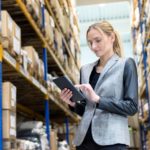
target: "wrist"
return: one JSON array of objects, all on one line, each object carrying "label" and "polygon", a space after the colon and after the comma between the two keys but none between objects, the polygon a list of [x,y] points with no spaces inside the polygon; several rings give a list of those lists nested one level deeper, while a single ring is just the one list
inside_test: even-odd
[{"label": "wrist", "polygon": [[97,94],[95,99],[96,103],[99,103],[100,99],[100,98]]}]

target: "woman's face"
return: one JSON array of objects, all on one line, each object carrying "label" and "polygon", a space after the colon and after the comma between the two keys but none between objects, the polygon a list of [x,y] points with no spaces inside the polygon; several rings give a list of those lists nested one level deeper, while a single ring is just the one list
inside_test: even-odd
[{"label": "woman's face", "polygon": [[96,29],[91,28],[87,35],[87,37],[88,43],[92,51],[95,53],[97,57],[100,57],[108,54],[109,53],[113,53],[113,43],[115,39],[114,34],[109,35],[109,36],[101,30],[101,32]]}]

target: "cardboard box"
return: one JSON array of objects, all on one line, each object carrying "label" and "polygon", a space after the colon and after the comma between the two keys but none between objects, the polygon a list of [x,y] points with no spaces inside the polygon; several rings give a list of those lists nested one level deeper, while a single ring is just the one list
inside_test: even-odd
[{"label": "cardboard box", "polygon": [[20,42],[21,40],[21,30],[19,26],[14,22],[13,23],[13,34]]},{"label": "cardboard box", "polygon": [[16,38],[14,35],[13,37],[12,41],[13,39],[12,48],[11,48],[15,53],[16,54],[19,56],[21,55],[21,41]]},{"label": "cardboard box", "polygon": [[54,30],[53,32],[54,28],[54,22],[53,18],[49,15],[48,11],[45,9],[44,14],[45,12],[45,27],[46,33],[45,31],[47,40],[51,41],[50,42],[50,44],[52,44],[54,40]]},{"label": "cardboard box", "polygon": [[57,146],[58,145],[57,142],[58,144],[57,138],[58,140],[57,135],[57,134],[55,130],[51,130],[50,135],[50,145],[52,150],[57,150],[58,149]]},{"label": "cardboard box", "polygon": [[39,75],[41,79],[44,79],[44,64],[42,60],[40,58],[39,63]]},{"label": "cardboard box", "polygon": [[129,126],[134,128],[137,129],[139,128],[138,113],[137,113],[133,116],[129,116],[128,118],[128,122]]},{"label": "cardboard box", "polygon": [[1,10],[1,15],[2,21],[1,22],[2,26],[2,30],[0,31],[2,31],[2,35],[3,37],[7,37],[9,40],[11,38],[13,34],[12,35],[13,29],[13,21],[11,17],[10,16],[7,11],[3,10],[2,12]]},{"label": "cardboard box", "polygon": [[6,109],[11,109],[16,110],[16,94],[17,96],[16,88],[12,83],[8,82],[4,82],[2,88],[3,92],[2,97],[3,95],[3,100],[2,104],[3,102],[3,107],[1,108]]},{"label": "cardboard box", "polygon": [[3,140],[3,150],[16,150],[17,149],[16,140],[10,140],[12,139],[8,140]]},{"label": "cardboard box", "polygon": [[8,110],[3,110],[3,139],[15,139],[16,137],[16,113],[12,111]]},{"label": "cardboard box", "polygon": [[141,143],[140,136],[140,132],[137,130],[138,131],[134,131],[134,138],[135,146],[136,148],[140,148]]},{"label": "cardboard box", "polygon": [[39,58],[38,54],[35,50],[33,46],[26,46],[21,48],[25,51],[26,51],[28,56],[31,61],[31,68],[35,70],[34,71],[40,70],[39,69]]}]

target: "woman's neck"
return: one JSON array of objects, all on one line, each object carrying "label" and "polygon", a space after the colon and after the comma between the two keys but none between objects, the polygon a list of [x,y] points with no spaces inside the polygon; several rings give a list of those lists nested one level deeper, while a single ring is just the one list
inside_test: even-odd
[{"label": "woman's neck", "polygon": [[104,67],[109,59],[114,55],[114,52],[110,52],[112,53],[109,53],[105,55],[100,57],[100,59],[99,66],[100,66]]}]

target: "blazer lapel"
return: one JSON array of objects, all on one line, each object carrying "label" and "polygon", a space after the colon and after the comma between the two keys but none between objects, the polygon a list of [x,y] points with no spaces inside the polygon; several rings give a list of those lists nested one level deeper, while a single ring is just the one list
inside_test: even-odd
[{"label": "blazer lapel", "polygon": [[92,63],[87,66],[86,70],[84,70],[84,71],[85,77],[84,75],[85,78],[84,83],[89,83],[90,76],[94,66],[97,64],[99,60],[96,61]]},{"label": "blazer lapel", "polygon": [[107,72],[116,62],[119,58],[120,57],[116,54],[114,54],[110,60],[108,60],[107,64],[105,66],[102,71],[98,80],[94,89],[97,90],[97,88],[102,84],[100,83],[104,80],[102,80]]}]

